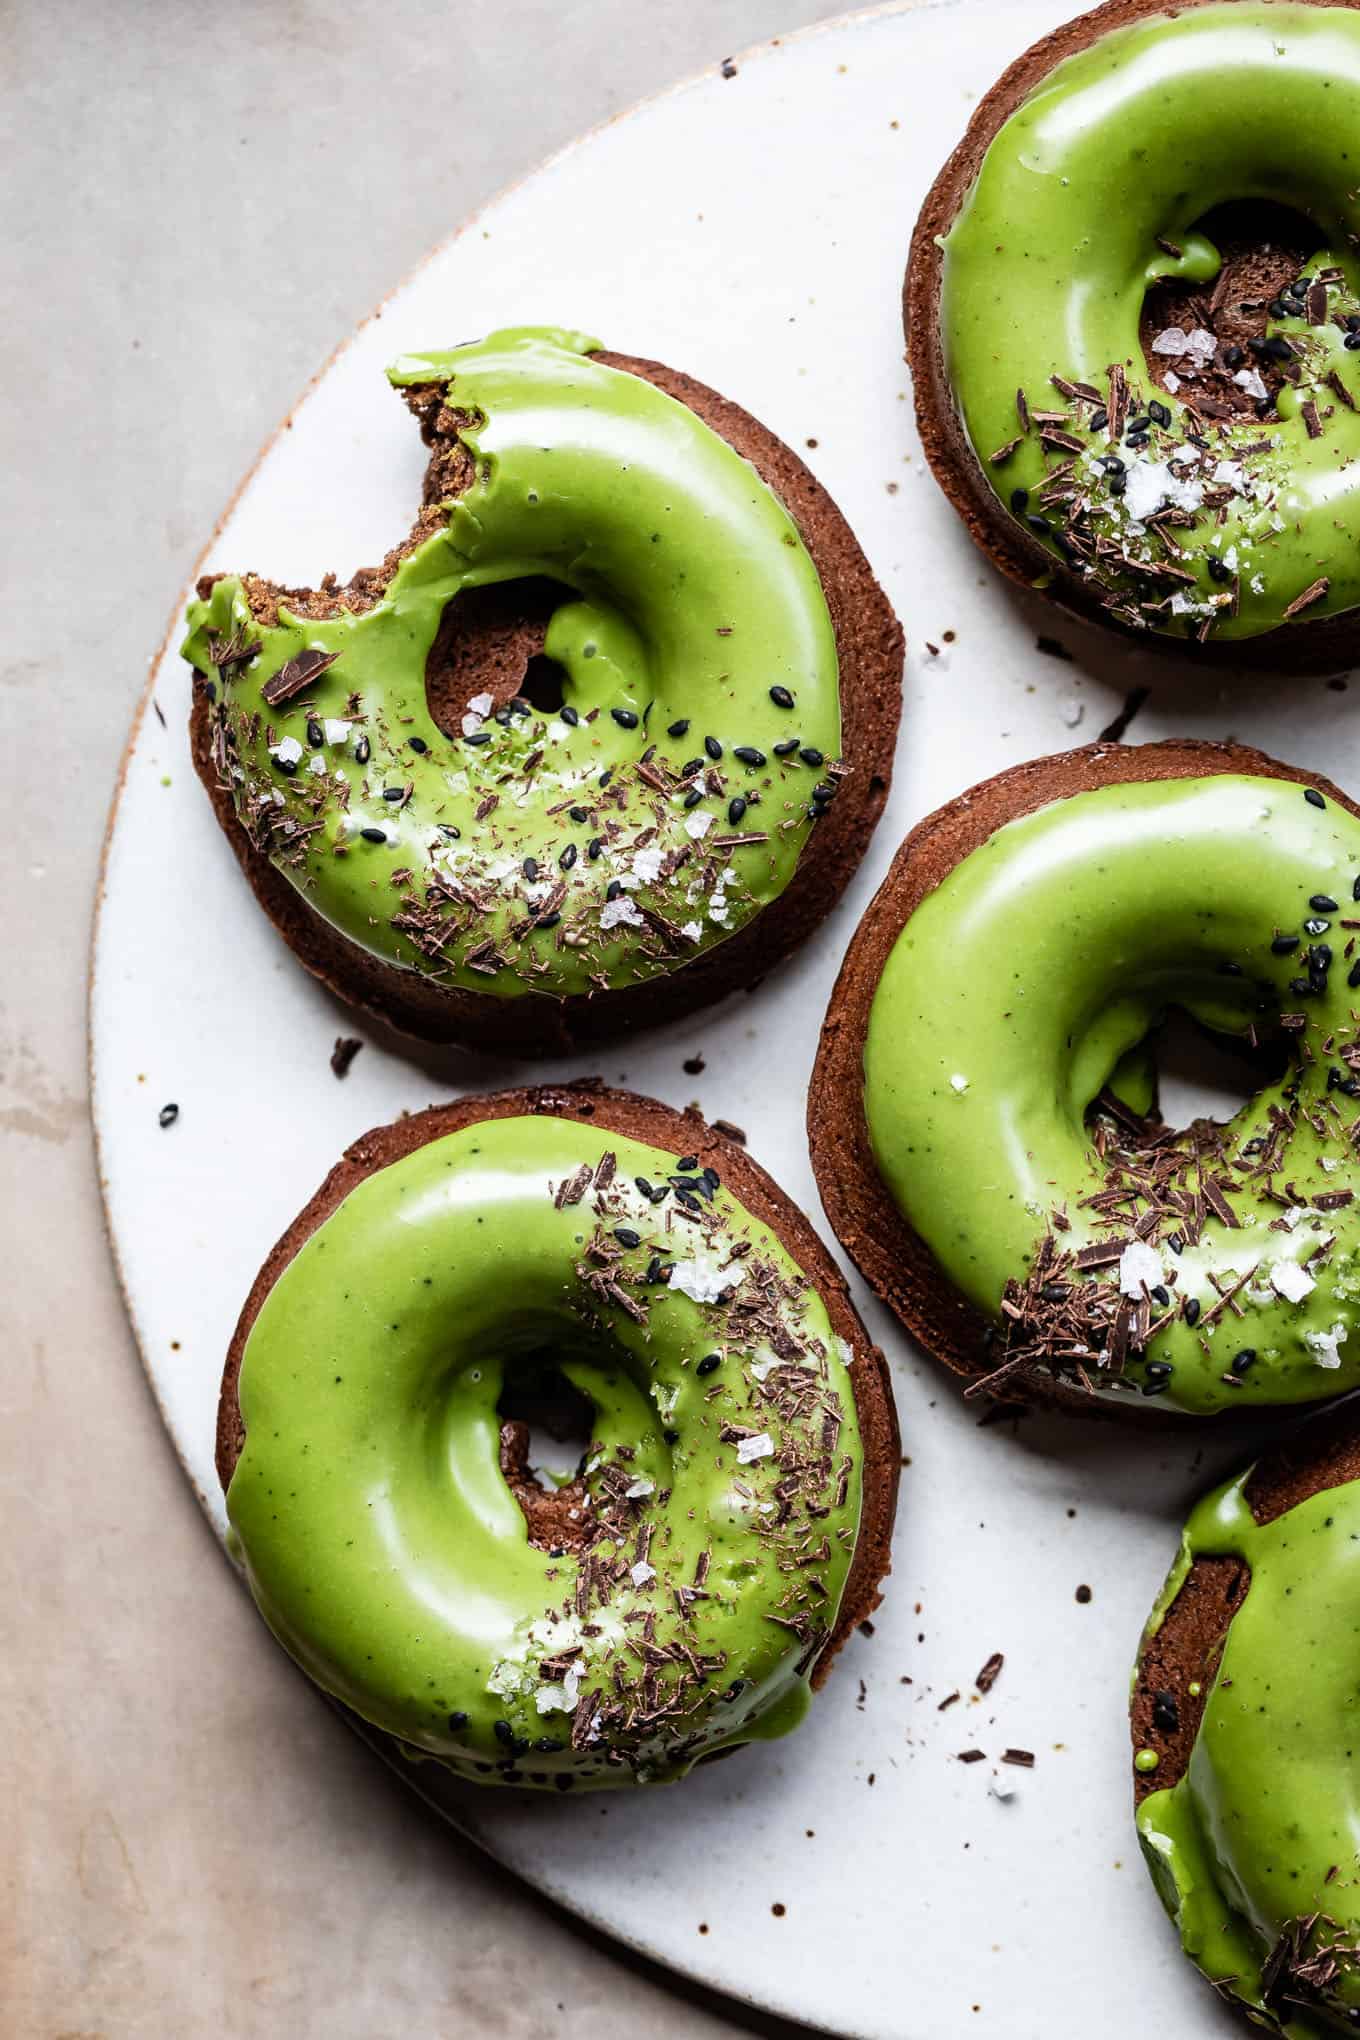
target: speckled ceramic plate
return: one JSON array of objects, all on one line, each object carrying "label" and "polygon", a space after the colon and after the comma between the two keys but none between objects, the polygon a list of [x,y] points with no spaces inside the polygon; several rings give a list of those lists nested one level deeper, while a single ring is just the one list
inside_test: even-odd
[{"label": "speckled ceramic plate", "polygon": [[[517,321],[560,321],[687,369],[738,400],[802,450],[848,515],[905,622],[911,647],[896,791],[859,883],[803,954],[745,998],[598,1059],[606,1077],[744,1123],[754,1150],[793,1195],[818,1209],[801,1128],[804,1085],[841,950],[903,832],[930,807],[1006,764],[1098,735],[1135,685],[1154,688],[1131,734],[1236,736],[1360,784],[1360,742],[1350,701],[1324,684],[1201,679],[1058,625],[1070,662],[1037,651],[1054,620],[986,571],[919,459],[902,360],[898,290],[918,202],[980,93],[1008,59],[1067,12],[1066,0],[960,0],[856,16],[747,55],[599,130],[549,163],[443,246],[331,363],[263,457],[208,551],[206,565],[254,565],[287,583],[377,560],[409,523],[423,470],[419,438],[380,373],[389,357]],[[891,1356],[908,1452],[894,1574],[873,1634],[855,1640],[805,1729],[664,1792],[567,1802],[458,1790],[428,1768],[402,1775],[495,1856],[612,1934],[735,1995],[846,2035],[1047,2040],[1237,2031],[1184,1961],[1139,1863],[1130,1814],[1124,1701],[1132,1651],[1188,1499],[1239,1446],[1194,1430],[1150,1442],[1098,1424],[985,1425],[876,1309],[869,1320]],[[525,1077],[523,1069],[400,1054],[306,978],[258,914],[192,772],[184,733],[188,688],[172,633],[135,726],[108,846],[91,993],[95,1105],[111,1232],[142,1354],[186,1469],[219,1532],[225,1520],[212,1469],[213,1416],[222,1351],[262,1255],[352,1136],[430,1098]],[[327,1060],[341,1031],[368,1041],[343,1084]],[[985,1700],[972,1682],[994,1650],[1006,1665]],[[1009,1745],[1035,1752],[1032,1771],[996,1761]]]}]

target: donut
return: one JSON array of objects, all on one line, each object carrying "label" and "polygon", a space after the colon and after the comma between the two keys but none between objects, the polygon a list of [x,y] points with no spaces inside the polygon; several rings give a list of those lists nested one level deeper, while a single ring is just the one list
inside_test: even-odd
[{"label": "donut", "polygon": [[520,328],[442,353],[403,356],[388,372],[431,446],[424,503],[410,537],[377,568],[314,590],[286,589],[252,575],[206,577],[189,611],[184,653],[196,672],[191,723],[195,762],[221,823],[265,911],[303,963],[340,995],[411,1035],[504,1053],[547,1054],[691,1010],[755,979],[827,914],[860,859],[887,793],[900,704],[902,632],[847,524],[801,461],[745,413],[689,378],[655,363],[607,354],[582,334]]},{"label": "donut", "polygon": [[1299,2040],[1360,2028],[1360,1903],[1353,1798],[1356,1636],[1360,1626],[1355,1553],[1360,1547],[1360,1418],[1353,1404],[1303,1425],[1288,1442],[1202,1501],[1188,1519],[1180,1550],[1141,1642],[1131,1698],[1133,1773],[1139,1840],[1158,1892],[1177,1926],[1186,1952],[1228,2001],[1244,2006],[1257,2024]]},{"label": "donut", "polygon": [[1201,647],[1221,661],[1303,670],[1351,663],[1360,648],[1360,204],[1349,156],[1360,113],[1360,23],[1353,0],[1111,0],[1034,44],[986,95],[926,199],[912,240],[903,307],[921,442],[935,474],[977,543],[1003,573],[1080,615],[1156,646]]},{"label": "donut", "polygon": [[[1209,1415],[1250,1405],[1297,1405],[1333,1396],[1360,1380],[1360,1210],[1355,1201],[1360,1120],[1360,810],[1328,782],[1239,745],[1182,741],[1135,747],[1097,745],[1013,767],[936,812],[909,835],[851,942],[823,1028],[809,1099],[809,1139],[824,1208],[846,1251],[925,1348],[969,1380],[966,1392],[1110,1411]],[[1244,1051],[1255,1091],[1232,1118],[1171,1129],[1156,1110],[1155,1031],[1173,1006]]]},{"label": "donut", "polygon": [[[357,1140],[263,1263],[228,1349],[220,1400],[216,1453],[234,1549],[267,1625],[315,1683],[410,1755],[478,1783],[564,1790],[675,1780],[700,1760],[794,1728],[845,1640],[876,1605],[888,1561],[901,1451],[884,1358],[870,1343],[834,1263],[805,1218],[740,1145],[701,1117],[591,1082],[467,1098],[405,1118]],[[529,1422],[578,1443],[556,1477],[535,1478]]]}]

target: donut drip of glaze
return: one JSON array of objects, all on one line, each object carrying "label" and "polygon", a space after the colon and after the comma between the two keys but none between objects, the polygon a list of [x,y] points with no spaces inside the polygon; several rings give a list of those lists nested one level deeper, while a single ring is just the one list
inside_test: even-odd
[{"label": "donut drip of glaze", "polygon": [[[1179,1555],[1148,1628],[1155,1635],[1196,1558],[1235,1556],[1251,1571],[1246,1598],[1233,1615],[1187,1769],[1175,1786],[1148,1794],[1138,1810],[1138,1833],[1159,1894],[1176,1921],[1186,1952],[1226,1993],[1261,2011],[1269,1998],[1267,2024],[1300,2040],[1353,2029],[1360,2014],[1360,1885],[1357,1880],[1360,1802],[1354,1758],[1356,1690],[1360,1675],[1360,1489],[1354,1483],[1323,1490],[1265,1525],[1255,1522],[1245,1494],[1248,1473],[1205,1499],[1189,1519]],[[1288,1931],[1299,1929],[1296,1963],[1335,1953],[1338,1974],[1324,1983],[1314,2012],[1313,1988],[1283,1967],[1267,1992],[1262,1971]]]},{"label": "donut drip of glaze", "polygon": [[[1360,356],[1346,347],[1345,322],[1358,308],[1356,133],[1360,133],[1360,17],[1349,7],[1238,3],[1118,27],[1063,62],[998,131],[943,246],[940,324],[949,383],[982,474],[1008,512],[1127,626],[1236,640],[1360,606]],[[1229,424],[1188,410],[1173,371],[1192,355],[1165,355],[1174,375],[1164,391],[1146,372],[1139,321],[1148,287],[1162,279],[1212,285],[1220,255],[1195,223],[1219,204],[1258,198],[1293,207],[1315,226],[1318,246],[1301,273],[1323,293],[1271,307],[1265,333],[1288,354],[1245,356],[1225,380],[1266,397],[1259,370],[1288,364],[1278,397]]]},{"label": "donut drip of glaze", "polygon": [[[793,518],[752,467],[686,407],[648,382],[590,358],[597,344],[579,335],[524,328],[441,354],[403,357],[388,374],[397,386],[442,386],[471,466],[467,488],[443,507],[446,521],[405,555],[373,606],[326,616],[294,615],[282,600],[276,624],[255,620],[240,578],[224,578],[190,608],[184,652],[216,696],[215,756],[251,841],[341,935],[384,960],[480,995],[569,997],[669,974],[744,927],[788,885],[817,816],[834,797],[841,732],[836,643],[824,591]],[[425,695],[425,666],[446,608],[465,589],[545,576],[563,587],[544,647],[561,672],[562,708],[539,713],[477,697],[452,739],[433,722]],[[315,675],[279,699],[300,659]]]},{"label": "donut drip of glaze", "polygon": [[[1302,1403],[1336,1394],[1360,1381],[1355,1131],[1360,1120],[1355,1018],[1360,821],[1288,781],[1229,776],[1115,785],[1064,799],[1007,824],[954,868],[914,911],[893,948],[874,997],[865,1047],[865,1112],[877,1166],[890,1195],[951,1283],[996,1327],[992,1363],[1120,1394],[1136,1390],[1198,1415],[1245,1403]],[[1139,1049],[1171,1005],[1227,1036],[1284,1027],[1290,1066],[1223,1127],[1091,1127],[1088,1111],[1108,1088],[1131,1100]]]},{"label": "donut drip of glaze", "polygon": [[[795,1727],[809,1704],[809,1676],[834,1625],[855,1550],[861,1505],[862,1449],[846,1354],[817,1295],[772,1233],[718,1185],[685,1189],[677,1156],[580,1124],[535,1116],[488,1121],[433,1142],[361,1182],[299,1250],[267,1297],[247,1341],[238,1388],[246,1440],[227,1495],[233,1542],[270,1629],[318,1684],[406,1747],[481,1783],[609,1786],[674,1779],[703,1755]],[[594,1411],[581,1479],[581,1549],[540,1549],[501,1469],[499,1402],[518,1368],[547,1354]]]}]

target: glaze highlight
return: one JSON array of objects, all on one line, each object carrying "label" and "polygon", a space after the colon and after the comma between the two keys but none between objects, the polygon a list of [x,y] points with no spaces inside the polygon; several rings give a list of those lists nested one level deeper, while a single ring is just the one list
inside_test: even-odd
[{"label": "glaze highlight", "polygon": [[[989,1381],[1050,1375],[1101,1392],[1152,1395],[1195,1415],[1249,1403],[1302,1403],[1335,1395],[1360,1381],[1355,1140],[1360,1123],[1357,1031],[1360,821],[1310,788],[1277,779],[1222,775],[1113,785],[1061,799],[1007,823],[952,869],[903,926],[874,994],[865,1048],[865,1114],[878,1170],[895,1203],[953,1285],[995,1328]],[[1178,1133],[1137,1116],[1148,1108],[1147,1037],[1173,1005],[1224,1036],[1281,1038],[1288,1066],[1222,1128],[1204,1122]]]},{"label": "glaze highlight", "polygon": [[[478,1782],[565,1788],[655,1782],[682,1776],[701,1755],[793,1728],[808,1707],[810,1673],[834,1628],[861,1521],[862,1454],[848,1359],[820,1297],[773,1234],[719,1184],[679,1167],[686,1159],[576,1122],[536,1116],[485,1121],[427,1144],[362,1181],[298,1251],[267,1296],[247,1340],[238,1387],[246,1440],[226,1497],[236,1547],[269,1627],[316,1682],[407,1748]],[[506,1385],[550,1363],[594,1406],[580,1505],[590,1525],[582,1551],[539,1549],[501,1470],[499,1404]]]},{"label": "glaze highlight", "polygon": [[[518,328],[444,353],[403,357],[388,373],[397,387],[442,388],[471,467],[466,489],[424,516],[415,540],[372,605],[304,616],[279,603],[276,622],[259,621],[240,577],[226,577],[190,607],[184,653],[215,694],[214,758],[251,842],[334,928],[373,955],[451,986],[501,998],[578,995],[669,974],[744,927],[789,884],[812,827],[836,795],[841,729],[836,641],[821,582],[792,517],[752,467],[686,407],[647,381],[591,358],[599,344],[577,333]],[[553,713],[475,696],[456,736],[446,737],[428,714],[424,671],[446,607],[466,589],[540,576],[562,586],[545,645],[562,676],[562,707]]]},{"label": "glaze highlight", "polygon": [[[1175,1786],[1148,1794],[1137,1811],[1138,1836],[1155,1885],[1178,1927],[1186,1952],[1208,1976],[1273,2030],[1303,2040],[1353,2029],[1360,2011],[1360,1901],[1356,1849],[1360,1820],[1353,1761],[1356,1667],[1360,1660],[1360,1491],[1354,1483],[1321,1491],[1267,1524],[1256,1524],[1245,1496],[1250,1470],[1201,1501],[1188,1522],[1177,1560],[1148,1627],[1155,1635],[1197,1557],[1236,1557],[1251,1570],[1246,1596],[1233,1615],[1187,1769]],[[1324,1957],[1311,1974],[1323,1981],[1314,1999],[1309,1964]]]},{"label": "glaze highlight", "polygon": [[[1236,640],[1360,606],[1360,374],[1345,323],[1360,310],[1360,214],[1353,138],[1360,129],[1360,20],[1352,8],[1233,2],[1116,27],[1061,63],[999,129],[944,243],[939,323],[949,381],[980,471],[1010,517],[1099,596],[1112,618],[1132,628]],[[1261,352],[1229,363],[1218,349],[1216,382],[1243,414],[1230,424],[1187,408],[1206,364],[1187,343],[1205,329],[1183,321],[1184,353],[1164,356],[1174,373],[1158,387],[1148,375],[1138,328],[1147,288],[1162,278],[1211,284],[1221,268],[1219,252],[1195,223],[1220,203],[1257,197],[1296,208],[1317,228],[1317,247],[1302,271],[1323,293],[1271,306]],[[1284,368],[1266,344],[1277,339],[1293,357]]]}]

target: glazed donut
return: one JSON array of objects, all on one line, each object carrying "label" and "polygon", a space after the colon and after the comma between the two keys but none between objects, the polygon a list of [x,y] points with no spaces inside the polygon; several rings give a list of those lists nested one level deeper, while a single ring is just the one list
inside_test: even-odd
[{"label": "glazed donut", "polygon": [[[589,1084],[464,1099],[399,1121],[357,1141],[265,1261],[230,1345],[219,1404],[218,1459],[235,1552],[273,1634],[322,1688],[417,1758],[438,1761],[470,1781],[561,1789],[672,1780],[700,1759],[795,1727],[844,1639],[873,1609],[888,1562],[900,1451],[884,1361],[865,1335],[838,1270],[805,1219],[731,1136],[652,1101]],[[526,1412],[551,1426],[565,1401],[589,1442],[563,1485],[538,1484],[529,1466]]]},{"label": "glazed donut", "polygon": [[1185,1951],[1225,1997],[1272,2031],[1305,2040],[1360,2028],[1360,1908],[1354,1815],[1355,1647],[1360,1615],[1356,1578],[1360,1531],[1360,1419],[1352,1406],[1305,1425],[1293,1440],[1202,1501],[1189,1519],[1178,1556],[1141,1643],[1132,1696],[1133,1763],[1139,1839],[1159,1894],[1178,1926]]},{"label": "glazed donut", "polygon": [[269,915],[304,962],[337,991],[412,1034],[505,1052],[560,1052],[578,1041],[684,1012],[742,985],[797,944],[833,903],[859,860],[887,792],[900,701],[902,633],[847,525],[797,457],[733,405],[659,365],[604,354],[583,335],[523,329],[440,354],[404,357],[389,371],[432,445],[424,508],[406,545],[342,589],[286,590],[252,577],[207,577],[190,609],[184,651],[198,674],[192,718],[196,761],[223,825]]},{"label": "glazed donut", "polygon": [[[1294,1405],[1333,1396],[1360,1380],[1360,1208],[1355,1201],[1360,1115],[1360,811],[1327,782],[1237,745],[1173,742],[1137,748],[1101,745],[1011,768],[928,818],[909,836],[853,939],[827,1014],[810,1094],[809,1130],[816,1175],[831,1225],[874,1287],[927,1348],[970,1379],[970,1391],[1122,1409],[1156,1407],[1202,1415],[1253,1404]],[[1171,1006],[1276,1064],[1235,1117],[1172,1131],[1158,1116],[1148,1062],[1154,1032]]]},{"label": "glazed donut", "polygon": [[1349,153],[1360,118],[1360,19],[1351,0],[1111,0],[1031,47],[987,95],[927,198],[914,235],[905,291],[906,325],[922,447],[977,543],[1003,572],[1089,617],[1161,643],[1216,645],[1224,659],[1300,667],[1349,664],[1360,646],[1360,240],[1360,204]]}]

